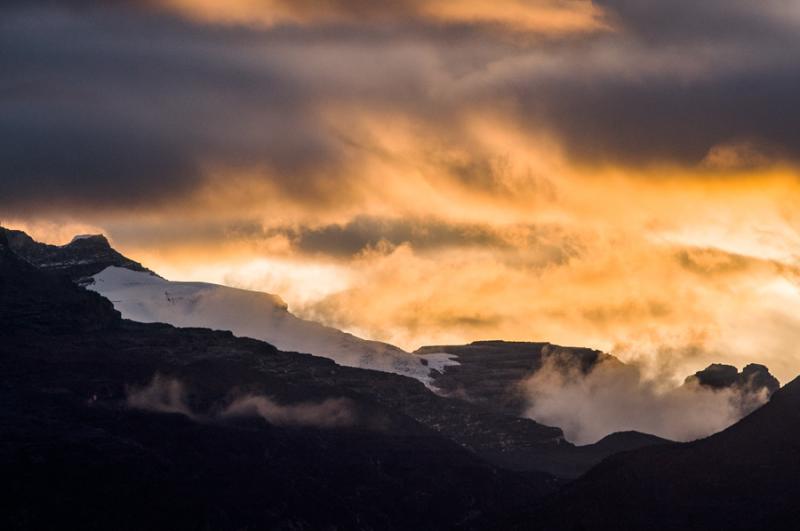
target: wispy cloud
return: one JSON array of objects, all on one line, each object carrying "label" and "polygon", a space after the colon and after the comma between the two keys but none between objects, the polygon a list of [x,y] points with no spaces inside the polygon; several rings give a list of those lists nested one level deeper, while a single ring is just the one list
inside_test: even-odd
[{"label": "wispy cloud", "polygon": [[281,404],[271,397],[255,394],[246,394],[235,398],[217,410],[210,412],[197,412],[188,404],[186,387],[181,381],[156,374],[147,386],[129,388],[127,394],[127,404],[130,408],[163,413],[174,413],[184,415],[196,421],[210,421],[229,418],[259,417],[274,425],[307,426],[322,428],[348,427],[357,424],[354,402],[345,398],[331,398],[318,402],[300,402],[288,404]]}]

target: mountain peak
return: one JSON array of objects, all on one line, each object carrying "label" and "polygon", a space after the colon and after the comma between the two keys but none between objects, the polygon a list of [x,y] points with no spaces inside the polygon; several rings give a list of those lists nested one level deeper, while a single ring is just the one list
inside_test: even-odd
[{"label": "mountain peak", "polygon": [[150,272],[140,264],[126,257],[112,248],[108,239],[102,234],[79,235],[73,238],[68,244],[59,246],[42,243],[36,241],[23,231],[0,228],[0,232],[7,241],[6,245],[20,258],[42,270],[64,274],[75,280],[79,280],[90,277],[111,266],[117,266],[135,271]]},{"label": "mountain peak", "polygon": [[81,245],[85,245],[89,244],[94,245],[98,245],[104,247],[110,248],[111,246],[108,240],[105,235],[101,234],[85,234],[74,236],[72,240],[65,246]]},{"label": "mountain peak", "polygon": [[744,367],[741,372],[734,366],[725,364],[715,363],[687,378],[684,383],[689,384],[693,383],[714,389],[732,388],[736,387],[753,392],[758,392],[764,388],[770,396],[780,387],[778,380],[773,376],[765,365],[752,363]]}]

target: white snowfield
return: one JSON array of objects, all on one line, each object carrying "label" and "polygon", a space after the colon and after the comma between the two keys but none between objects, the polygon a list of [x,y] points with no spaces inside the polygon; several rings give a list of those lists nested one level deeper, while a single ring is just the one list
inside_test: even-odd
[{"label": "white snowfield", "polygon": [[420,358],[392,345],[363,339],[316,322],[300,319],[289,312],[285,303],[276,295],[233,288],[209,283],[169,281],[152,274],[111,266],[93,277],[94,282],[86,287],[108,298],[124,318],[141,322],[161,322],[180,327],[198,327],[232,331],[235,335],[266,341],[281,350],[307,353],[331,359],[341,365],[395,373],[415,378],[430,385],[429,370]]}]

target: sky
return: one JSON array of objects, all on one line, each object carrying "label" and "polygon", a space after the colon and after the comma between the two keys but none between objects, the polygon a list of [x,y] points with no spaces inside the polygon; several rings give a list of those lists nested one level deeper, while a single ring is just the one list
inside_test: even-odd
[{"label": "sky", "polygon": [[0,221],[46,242],[65,243],[76,233],[104,232],[119,250],[171,279],[204,280],[280,294],[296,314],[406,348],[485,339],[533,340],[598,348],[657,373],[680,378],[713,362],[765,362],[784,383],[800,372],[800,109],[800,4],[795,0],[491,0],[113,0],[10,0],[0,6]]}]

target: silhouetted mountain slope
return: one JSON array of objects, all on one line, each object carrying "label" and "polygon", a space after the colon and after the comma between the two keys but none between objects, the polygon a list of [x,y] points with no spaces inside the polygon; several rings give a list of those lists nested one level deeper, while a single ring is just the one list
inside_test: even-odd
[{"label": "silhouetted mountain slope", "polygon": [[0,333],[4,334],[25,331],[35,332],[41,330],[52,333],[60,332],[75,333],[85,330],[93,330],[105,327],[119,320],[119,315],[107,299],[87,292],[63,276],[42,273],[36,268],[15,254],[4,232],[0,229]]},{"label": "silhouetted mountain slope", "polygon": [[717,529],[734,530],[797,529],[800,512],[800,377],[776,392],[768,403],[726,430],[705,439],[690,443],[655,446],[610,457],[547,503],[543,508],[518,518],[518,529],[565,529],[598,530],[614,529],[649,530],[698,530]]},{"label": "silhouetted mountain slope", "polygon": [[670,444],[672,441],[648,434],[632,431],[614,433],[593,444],[579,446],[565,441],[559,445],[534,445],[520,446],[502,449],[488,448],[481,451],[480,455],[496,464],[510,469],[547,472],[561,478],[572,479],[580,476],[609,456],[619,453],[659,444]]},{"label": "silhouetted mountain slope", "polygon": [[[1,525],[3,529],[79,528],[84,529],[431,529],[472,528],[554,487],[547,475],[509,473],[493,467],[404,412],[413,408],[447,411],[447,400],[432,394],[422,384],[400,376],[341,367],[326,359],[280,352],[265,343],[233,337],[230,333],[123,321],[103,298],[35,269],[10,254],[4,241],[0,241],[0,294],[3,311],[0,347],[0,466],[3,472]],[[271,417],[255,409],[230,415],[234,404],[268,397],[283,416]],[[325,407],[332,400],[346,409],[345,422],[328,426]],[[159,381],[180,386],[156,390],[145,400],[131,398]]]}]

